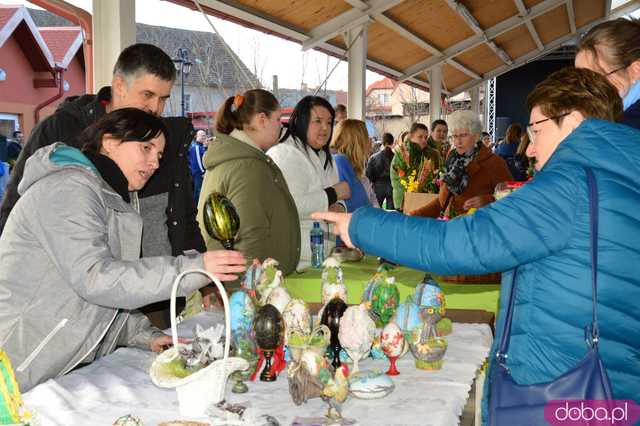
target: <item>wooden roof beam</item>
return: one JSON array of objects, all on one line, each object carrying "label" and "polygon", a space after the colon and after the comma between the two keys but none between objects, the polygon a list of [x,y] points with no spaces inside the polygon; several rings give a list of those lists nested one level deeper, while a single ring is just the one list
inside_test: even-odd
[{"label": "wooden roof beam", "polygon": [[575,14],[573,3],[573,0],[568,0],[566,4],[569,22],[572,34],[576,34],[577,32]]},{"label": "wooden roof beam", "polygon": [[[379,14],[374,17],[374,20],[397,33],[406,39],[434,55],[440,57],[444,57],[443,52],[424,40],[390,18],[383,14]],[[446,62],[457,69],[473,78],[479,79],[480,75],[458,62],[452,59],[446,60]]]},{"label": "wooden roof beam", "polygon": [[[554,50],[575,37],[575,33],[570,33],[547,44],[542,52],[535,50],[524,55],[516,59],[513,66],[504,65],[484,75],[482,80],[474,80],[463,84],[451,90],[452,97],[479,84],[483,81],[489,79],[496,77],[514,68],[525,64],[541,56]],[[596,25],[609,19],[614,19],[632,12],[638,8],[638,1],[632,1],[615,9],[608,15],[595,20],[577,29],[577,33],[581,34],[586,32]]]},{"label": "wooden roof beam", "polygon": [[[217,16],[221,13],[225,15],[234,17],[241,21],[243,25],[252,25],[261,30],[302,44],[309,36],[295,29],[288,27],[281,23],[276,22],[268,17],[247,9],[243,9],[218,0],[197,0],[207,14]],[[394,79],[398,79],[403,73],[398,70],[372,60],[368,59],[367,66],[371,69],[378,72],[387,74]],[[345,49],[329,44],[325,42],[316,47],[317,49],[338,58],[343,58],[346,54]],[[407,80],[411,84],[424,90],[428,90],[429,86],[426,82],[414,78]],[[174,3],[187,7],[194,8],[191,0],[184,2],[181,0],[168,0]]]},{"label": "wooden roof beam", "polygon": [[509,55],[490,38],[487,35],[477,20],[468,9],[467,7],[458,0],[446,0],[448,6],[458,13],[458,14],[476,34],[484,39],[484,41],[502,61],[509,65],[513,62]]},{"label": "wooden roof beam", "polygon": [[526,16],[521,16],[517,15],[500,22],[485,31],[483,35],[477,34],[459,42],[443,51],[444,57],[434,57],[428,58],[413,65],[406,69],[400,81],[403,81],[420,73],[429,70],[434,66],[442,63],[478,46],[479,45],[485,43],[487,39],[491,40],[525,23],[526,20],[530,20],[542,15],[559,6],[566,3],[567,0],[544,0],[531,8]]},{"label": "wooden roof beam", "polygon": [[307,50],[313,48],[326,41],[344,32],[371,21],[373,16],[380,14],[386,10],[392,8],[404,0],[371,0],[368,4],[368,8],[363,10],[357,8],[353,8],[346,11],[313,29],[309,32],[308,39],[303,42],[302,50]]},{"label": "wooden roof beam", "polygon": [[[538,49],[540,51],[544,50],[544,46],[540,38],[538,33],[533,24],[532,20],[526,20],[525,24]],[[528,10],[522,0],[514,0],[517,8],[523,17],[528,14]],[[575,31],[575,19],[574,21],[573,33]],[[566,7],[569,7],[568,3]]]}]

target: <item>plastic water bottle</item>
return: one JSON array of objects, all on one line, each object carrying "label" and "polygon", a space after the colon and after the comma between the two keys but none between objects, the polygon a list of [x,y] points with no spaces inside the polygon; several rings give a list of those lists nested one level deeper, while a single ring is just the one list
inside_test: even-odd
[{"label": "plastic water bottle", "polygon": [[324,231],[320,226],[320,222],[314,222],[313,227],[310,232],[311,256],[311,262],[313,268],[321,268],[324,261]]}]

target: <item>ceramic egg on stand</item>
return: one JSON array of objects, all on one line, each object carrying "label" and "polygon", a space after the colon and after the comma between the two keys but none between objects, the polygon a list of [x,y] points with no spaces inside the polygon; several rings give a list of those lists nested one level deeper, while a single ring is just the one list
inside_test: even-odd
[{"label": "ceramic egg on stand", "polygon": [[441,319],[445,315],[446,307],[444,294],[438,283],[428,274],[426,274],[422,282],[417,285],[415,289],[413,299],[416,304],[422,309],[434,308],[436,321]]},{"label": "ceramic egg on stand", "polygon": [[395,277],[387,277],[386,272],[377,274],[368,284],[363,294],[363,302],[365,302],[370,310],[370,314],[374,320],[377,327],[382,328],[391,320],[399,304],[399,291],[395,281]]},{"label": "ceramic egg on stand", "polygon": [[434,309],[429,309],[423,313],[425,321],[422,327],[414,329],[409,344],[411,351],[414,355],[416,368],[424,370],[438,370],[442,367],[443,359],[447,349],[447,341],[443,338],[438,337],[436,331],[436,324],[437,314]]},{"label": "ceramic egg on stand", "polygon": [[265,361],[265,367],[260,377],[260,381],[275,381],[277,376],[271,371],[271,360],[275,350],[283,344],[285,328],[283,319],[281,313],[272,305],[268,304],[261,307],[256,314],[254,321],[255,336],[258,347],[263,352]]},{"label": "ceramic egg on stand", "polygon": [[287,337],[290,332],[296,331],[302,334],[308,333],[311,331],[312,321],[311,315],[307,304],[301,299],[291,299],[285,307],[282,313],[286,329],[285,344],[287,344]]},{"label": "ceramic egg on stand", "polygon": [[246,291],[238,290],[229,297],[231,330],[232,334],[242,334],[251,333],[253,322],[255,315],[255,308],[254,301]]},{"label": "ceramic egg on stand", "polygon": [[429,308],[435,312],[436,324],[436,331],[439,336],[444,336],[450,334],[452,327],[452,323],[450,319],[444,317],[446,310],[446,301],[444,293],[438,283],[427,273],[422,282],[417,285],[413,295],[414,302],[420,306],[422,316]]},{"label": "ceramic egg on stand", "polygon": [[392,320],[395,323],[399,326],[405,338],[405,342],[404,349],[401,355],[402,356],[409,351],[409,341],[412,335],[414,329],[419,328],[421,329],[423,325],[423,320],[420,314],[420,307],[414,303],[412,298],[408,297],[403,304],[400,304]]},{"label": "ceramic egg on stand", "polygon": [[328,257],[323,264],[323,269],[321,277],[321,286],[322,290],[321,301],[324,306],[331,300],[337,297],[341,299],[346,303],[347,301],[347,289],[344,283],[343,273],[340,262],[336,259],[332,257]]},{"label": "ceramic egg on stand", "polygon": [[336,369],[341,366],[340,353],[342,349],[339,338],[339,332],[341,324],[341,319],[347,308],[345,301],[337,297],[328,302],[324,307],[321,318],[321,324],[326,325],[329,329],[331,333],[330,345],[332,357],[332,366]]},{"label": "ceramic egg on stand", "polygon": [[405,339],[401,329],[395,322],[389,322],[384,328],[382,332],[381,341],[382,348],[384,352],[390,360],[390,367],[386,374],[389,375],[398,375],[399,373],[396,367],[396,360],[402,355],[405,345]]},{"label": "ceramic egg on stand", "polygon": [[353,362],[352,374],[358,372],[358,362],[370,352],[376,329],[374,322],[369,315],[365,306],[361,304],[347,308],[342,318],[338,335],[341,344]]}]

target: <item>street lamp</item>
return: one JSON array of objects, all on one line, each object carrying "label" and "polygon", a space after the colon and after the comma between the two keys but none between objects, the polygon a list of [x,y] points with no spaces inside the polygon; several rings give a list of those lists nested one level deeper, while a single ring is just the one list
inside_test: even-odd
[{"label": "street lamp", "polygon": [[185,103],[184,84],[184,80],[190,73],[192,64],[189,60],[188,50],[184,48],[179,48],[176,53],[176,58],[173,59],[174,64],[177,72],[181,79],[181,111],[183,118],[185,115]]}]

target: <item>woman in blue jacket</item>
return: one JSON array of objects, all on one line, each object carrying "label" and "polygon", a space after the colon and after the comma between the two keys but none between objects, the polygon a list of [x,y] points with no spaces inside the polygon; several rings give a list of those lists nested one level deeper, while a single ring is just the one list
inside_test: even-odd
[{"label": "woman in blue jacket", "polygon": [[388,213],[375,209],[361,209],[353,214],[317,214],[316,218],[333,222],[346,244],[410,267],[445,275],[485,273],[504,270],[496,339],[498,343],[504,327],[504,317],[514,267],[518,267],[516,301],[507,366],[518,384],[548,383],[576,366],[587,352],[584,329],[591,322],[592,302],[588,185],[585,168],[592,169],[599,187],[598,280],[599,349],[616,399],[640,400],[640,309],[636,306],[640,296],[640,277],[637,266],[640,262],[640,132],[630,127],[611,123],[622,117],[622,102],[615,88],[601,75],[586,69],[566,68],[551,75],[529,95],[531,145],[527,153],[535,158],[538,172],[533,180],[507,197],[478,210],[475,214],[447,222]]}]

